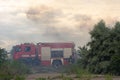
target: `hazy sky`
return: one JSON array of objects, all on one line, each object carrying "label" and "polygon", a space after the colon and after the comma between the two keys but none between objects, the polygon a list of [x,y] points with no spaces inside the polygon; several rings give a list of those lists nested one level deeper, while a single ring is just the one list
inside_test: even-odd
[{"label": "hazy sky", "polygon": [[7,50],[10,50],[13,45],[22,43],[27,42],[31,42],[35,43],[42,42],[61,42],[65,41],[65,42],[69,41],[76,42],[74,43],[78,46],[82,46],[86,44],[90,39],[89,31],[92,30],[93,26],[100,20],[102,19],[106,21],[106,23],[108,26],[113,25],[116,21],[120,21],[120,0],[0,0],[0,47],[5,48],[7,48]]}]

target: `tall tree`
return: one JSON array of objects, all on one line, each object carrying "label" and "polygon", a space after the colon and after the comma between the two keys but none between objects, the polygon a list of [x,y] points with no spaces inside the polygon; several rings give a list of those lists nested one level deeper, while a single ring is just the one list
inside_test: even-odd
[{"label": "tall tree", "polygon": [[104,42],[107,38],[108,38],[110,29],[106,27],[105,23],[102,19],[97,25],[95,25],[94,29],[90,32],[91,38],[91,42],[88,43],[89,48],[90,46],[89,53],[89,59],[88,57],[89,61],[88,59],[89,62],[88,67],[90,71],[96,73],[100,73],[104,71],[104,72],[108,71],[105,69],[109,66],[108,57],[110,55],[105,52],[106,46]]},{"label": "tall tree", "polygon": [[120,69],[120,22],[117,22],[115,26],[111,29],[107,27],[106,26],[104,21],[102,20],[97,24],[95,25],[93,29],[90,33],[91,37],[91,41],[87,43],[88,48],[87,49],[84,47],[79,50],[81,54],[81,62],[84,66],[86,68],[91,72],[96,73],[112,73],[118,75],[120,75],[120,70],[117,69]]},{"label": "tall tree", "polygon": [[120,75],[120,22],[116,22],[115,27],[113,30],[113,33],[111,33],[115,36],[113,38],[113,44],[112,42],[113,48],[111,57],[110,70],[111,72],[117,75]]}]

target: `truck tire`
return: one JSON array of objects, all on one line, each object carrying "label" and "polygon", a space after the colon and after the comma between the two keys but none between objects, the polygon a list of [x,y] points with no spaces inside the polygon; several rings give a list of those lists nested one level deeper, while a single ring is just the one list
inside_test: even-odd
[{"label": "truck tire", "polygon": [[52,64],[53,67],[57,68],[61,66],[62,66],[62,61],[60,60],[54,60]]}]

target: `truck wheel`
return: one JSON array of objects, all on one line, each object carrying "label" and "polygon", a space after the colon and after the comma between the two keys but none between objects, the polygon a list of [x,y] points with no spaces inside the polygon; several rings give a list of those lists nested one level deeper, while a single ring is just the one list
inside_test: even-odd
[{"label": "truck wheel", "polygon": [[61,66],[62,64],[61,60],[54,60],[52,64],[53,66],[53,67],[57,68]]}]

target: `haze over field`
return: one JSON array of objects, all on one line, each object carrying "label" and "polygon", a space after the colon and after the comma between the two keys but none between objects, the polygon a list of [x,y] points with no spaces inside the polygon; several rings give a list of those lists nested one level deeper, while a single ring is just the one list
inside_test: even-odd
[{"label": "haze over field", "polygon": [[120,0],[106,0],[102,1],[98,0],[0,0],[0,47],[10,49],[13,45],[26,42],[31,42],[35,43],[42,42],[65,42],[69,41],[76,42],[74,43],[78,46],[82,46],[86,44],[90,39],[89,31],[92,30],[93,27],[99,20],[104,19],[108,26],[113,26],[116,21],[120,21]]}]

